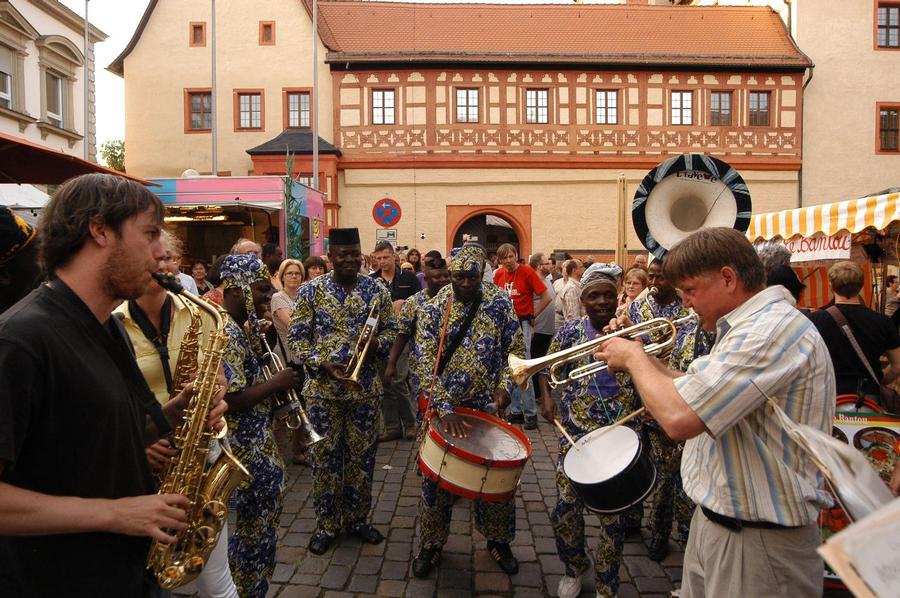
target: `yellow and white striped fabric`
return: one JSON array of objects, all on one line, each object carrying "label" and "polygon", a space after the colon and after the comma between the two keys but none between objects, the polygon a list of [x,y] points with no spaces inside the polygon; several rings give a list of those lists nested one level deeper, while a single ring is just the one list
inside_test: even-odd
[{"label": "yellow and white striped fabric", "polygon": [[766,240],[779,236],[786,240],[797,236],[810,237],[818,233],[833,235],[843,230],[849,231],[852,235],[873,226],[876,230],[883,230],[895,221],[900,220],[900,193],[891,193],[857,199],[788,210],[753,215],[746,235],[751,241]]}]

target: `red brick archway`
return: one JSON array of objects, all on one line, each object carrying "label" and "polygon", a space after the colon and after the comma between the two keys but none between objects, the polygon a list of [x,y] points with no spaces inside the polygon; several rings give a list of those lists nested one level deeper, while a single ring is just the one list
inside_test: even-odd
[{"label": "red brick archway", "polygon": [[519,254],[527,259],[532,250],[531,217],[531,205],[447,205],[446,210],[446,241],[448,255],[454,239],[461,226],[472,217],[489,214],[503,218],[511,225],[519,240]]}]

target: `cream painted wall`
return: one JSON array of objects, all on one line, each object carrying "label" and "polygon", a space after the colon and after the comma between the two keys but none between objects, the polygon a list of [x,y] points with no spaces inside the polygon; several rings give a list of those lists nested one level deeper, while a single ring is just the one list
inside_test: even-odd
[{"label": "cream painted wall", "polygon": [[[74,44],[84,54],[83,31],[77,31],[31,2],[24,0],[13,0],[11,4],[38,32],[41,36],[58,35],[64,37]],[[29,124],[24,132],[20,132],[18,121],[5,117],[0,117],[0,131],[82,158],[84,157],[84,140],[76,141],[69,148],[69,139],[52,133],[42,139],[40,129],[33,124]],[[26,49],[27,55],[24,60],[24,81],[25,111],[36,119],[40,119],[42,114],[41,87],[39,64],[40,50],[30,41]],[[76,78],[71,87],[73,106],[73,125],[65,127],[85,136],[84,117],[84,86],[85,80],[83,67],[76,67]]]},{"label": "cream painted wall", "polygon": [[798,44],[815,63],[814,75],[804,94],[804,116],[803,203],[809,205],[854,198],[892,186],[900,186],[900,153],[892,155],[876,155],[876,102],[900,102],[900,51],[877,51],[873,49],[873,0],[799,0]]},{"label": "cream painted wall", "polygon": [[[255,0],[251,3],[235,2],[217,2],[217,79],[218,171],[229,171],[235,176],[248,174],[253,165],[246,150],[272,139],[282,132],[282,87],[312,87],[312,24],[301,3],[278,0]],[[129,173],[144,177],[174,177],[191,167],[203,173],[211,171],[211,133],[184,133],[184,88],[210,88],[210,4],[208,0],[160,0],[139,42],[125,61],[126,165]],[[265,130],[260,132],[234,132],[233,89],[265,89]],[[326,48],[319,42],[319,67],[318,122],[320,137],[330,141],[333,137],[331,74],[324,63]],[[189,24],[192,20],[207,22],[207,47],[189,48]],[[259,21],[276,21],[276,46],[259,46]]]},{"label": "cream painted wall", "polygon": [[[341,199],[340,226],[360,228],[363,249],[374,247],[376,225],[372,217],[373,204],[384,196],[396,200],[402,208],[402,217],[397,226],[399,245],[414,246],[422,250],[435,249],[446,251],[446,205],[483,205],[532,204],[532,249],[547,251],[554,249],[614,249],[616,229],[616,183],[619,170],[483,169],[419,169],[375,170],[344,170],[340,177],[339,195]],[[797,172],[743,171],[743,176],[751,192],[754,213],[796,207],[798,189]],[[629,250],[642,247],[633,231],[630,215],[630,201],[646,171],[629,170],[624,172],[628,182],[629,215],[627,225]],[[425,233],[427,240],[420,240],[420,233]]]}]

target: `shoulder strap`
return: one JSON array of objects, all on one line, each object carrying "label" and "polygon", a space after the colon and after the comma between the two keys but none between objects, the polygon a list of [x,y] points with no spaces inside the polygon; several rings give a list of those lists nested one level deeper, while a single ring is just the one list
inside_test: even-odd
[{"label": "shoulder strap", "polygon": [[482,298],[480,295],[471,305],[461,325],[456,334],[441,356],[437,368],[437,375],[441,376],[453,354],[459,346],[466,335],[482,302]]},{"label": "shoulder strap", "polygon": [[173,380],[169,362],[168,339],[168,334],[170,327],[173,308],[172,296],[167,296],[161,311],[160,330],[157,331],[142,308],[133,300],[128,300],[128,307],[132,318],[146,338],[153,344],[157,351],[161,364],[168,392],[171,393],[173,388]]},{"label": "shoulder strap", "polygon": [[825,310],[836,322],[842,330],[845,335],[874,383],[879,384],[879,379],[875,374],[869,361],[858,344],[846,318],[835,304]]}]

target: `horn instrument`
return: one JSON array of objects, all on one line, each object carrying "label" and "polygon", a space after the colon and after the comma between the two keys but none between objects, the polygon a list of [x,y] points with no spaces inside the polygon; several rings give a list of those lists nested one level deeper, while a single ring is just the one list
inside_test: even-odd
[{"label": "horn instrument", "polygon": [[[275,420],[284,421],[287,427],[292,430],[302,429],[306,437],[305,446],[311,446],[324,438],[316,432],[309,419],[295,390],[292,389],[284,393],[279,393],[274,396],[275,406],[273,416]],[[264,333],[260,335],[267,360],[262,369],[264,378],[268,380],[281,371],[285,369],[285,365],[279,356],[272,350]]]},{"label": "horn instrument", "polygon": [[343,382],[354,389],[359,389],[361,386],[359,381],[362,368],[377,332],[379,321],[376,302],[372,306],[362,329],[358,337],[352,354],[348,363],[344,369],[344,375],[339,379]]},{"label": "horn instrument", "polygon": [[531,377],[542,370],[549,367],[549,382],[551,387],[571,383],[579,379],[593,375],[608,368],[608,364],[603,361],[592,361],[587,364],[573,369],[562,378],[559,370],[568,364],[574,363],[584,359],[590,359],[599,346],[612,338],[638,339],[649,335],[651,341],[644,345],[644,353],[655,356],[663,355],[673,347],[678,328],[696,319],[696,314],[691,314],[673,321],[663,318],[655,318],[545,356],[526,360],[510,354],[508,360],[513,381],[522,388],[526,388]]}]

